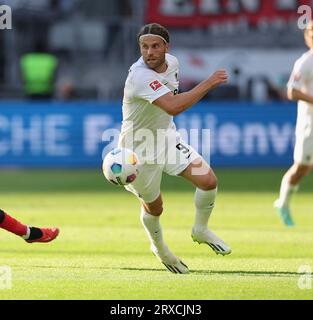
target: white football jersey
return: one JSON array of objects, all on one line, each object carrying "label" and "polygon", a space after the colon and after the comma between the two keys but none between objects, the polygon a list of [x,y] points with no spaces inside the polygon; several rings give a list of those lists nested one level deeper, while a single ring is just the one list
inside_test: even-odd
[{"label": "white football jersey", "polygon": [[[167,70],[163,73],[158,73],[147,67],[142,57],[135,63],[131,66],[125,85],[123,103],[123,119],[119,144],[120,146],[133,148],[129,145],[127,136],[136,134],[139,129],[149,129],[156,137],[158,129],[170,129],[177,130],[173,121],[173,116],[168,114],[160,108],[153,104],[156,99],[170,92],[177,93],[179,84],[178,77],[179,67],[177,58],[169,54],[166,54]],[[136,141],[133,141],[135,149],[136,147]]]},{"label": "white football jersey", "polygon": [[[309,51],[303,54],[295,63],[293,71],[287,85],[288,87],[300,90],[307,94],[313,96],[313,50],[309,50]],[[302,117],[306,117],[308,116],[313,117],[313,104],[303,101],[298,101],[298,118]]]}]

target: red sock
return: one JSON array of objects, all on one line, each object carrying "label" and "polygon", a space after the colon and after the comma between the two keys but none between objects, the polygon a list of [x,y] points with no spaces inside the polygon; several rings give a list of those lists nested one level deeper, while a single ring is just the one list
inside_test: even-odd
[{"label": "red sock", "polygon": [[0,221],[0,228],[2,228],[19,236],[23,236],[27,234],[28,227],[10,216],[6,213],[0,209],[0,215],[4,214],[2,221],[1,223]]}]

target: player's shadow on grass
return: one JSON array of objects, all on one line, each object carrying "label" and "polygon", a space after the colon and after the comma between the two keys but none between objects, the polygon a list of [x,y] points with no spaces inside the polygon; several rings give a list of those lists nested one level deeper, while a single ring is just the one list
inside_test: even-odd
[{"label": "player's shadow on grass", "polygon": [[[255,271],[233,270],[226,270],[228,271],[222,270],[217,271],[205,270],[190,270],[190,274],[199,275],[226,275],[247,276],[261,276],[282,277],[289,277],[291,276],[298,277],[303,274],[295,272],[279,271]],[[119,268],[120,270],[139,271],[161,271],[168,272],[168,270],[164,269],[141,268]]]},{"label": "player's shadow on grass", "polygon": [[294,276],[299,277],[302,273],[283,271],[254,271],[234,270],[226,270],[228,271],[222,270],[218,271],[202,270],[192,270],[191,273],[196,274],[217,275],[215,274],[226,275],[249,276],[261,276],[282,277],[287,277]]},{"label": "player's shadow on grass", "polygon": [[[233,270],[220,270],[216,271],[208,270],[190,270],[190,274],[197,275],[227,275],[234,276],[232,275],[241,276],[258,276],[262,277],[266,276],[275,277],[298,277],[306,273],[291,272],[285,271],[255,271]],[[129,267],[119,268],[109,268],[99,266],[95,267],[88,267],[88,269],[116,269],[126,271],[141,271],[164,272],[168,273],[168,269],[158,268],[133,268]],[[30,267],[37,268],[44,268],[50,269],[59,268],[60,266],[50,265],[51,266],[43,265],[33,265]],[[80,269],[80,266],[62,266],[60,267],[64,269]],[[19,267],[19,265],[11,265],[14,267]]]}]

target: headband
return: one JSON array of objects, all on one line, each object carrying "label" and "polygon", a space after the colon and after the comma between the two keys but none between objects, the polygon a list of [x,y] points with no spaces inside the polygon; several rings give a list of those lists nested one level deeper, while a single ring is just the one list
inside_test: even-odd
[{"label": "headband", "polygon": [[151,34],[146,34],[142,35],[139,37],[139,41],[141,41],[141,39],[147,36],[155,36],[160,38],[167,44],[168,43],[165,39],[165,38],[161,36],[156,34],[152,34],[150,33]]}]

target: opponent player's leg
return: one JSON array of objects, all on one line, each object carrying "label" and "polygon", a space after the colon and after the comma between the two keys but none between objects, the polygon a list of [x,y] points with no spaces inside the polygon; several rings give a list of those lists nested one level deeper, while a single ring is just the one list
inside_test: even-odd
[{"label": "opponent player's leg", "polygon": [[0,228],[4,229],[21,237],[27,242],[31,243],[32,242],[49,242],[55,239],[59,233],[59,228],[40,228],[28,226],[18,221],[2,210],[0,208]]},{"label": "opponent player's leg", "polygon": [[298,189],[300,183],[303,178],[310,173],[312,169],[312,165],[306,165],[298,163],[294,163],[292,167],[286,172],[281,182],[279,198],[275,201],[274,205],[278,212],[283,222],[288,226],[293,226],[294,222],[291,215],[290,207],[290,203],[292,196]]},{"label": "opponent player's leg", "polygon": [[199,243],[206,243],[218,254],[226,255],[231,253],[231,248],[221,239],[215,235],[212,231],[208,229],[208,221],[209,219],[215,204],[215,200],[217,192],[217,179],[212,169],[201,156],[189,164],[188,166],[180,175],[194,184],[196,187],[194,202],[195,200],[195,218],[194,225],[192,229],[192,236],[193,240]]},{"label": "opponent player's leg", "polygon": [[163,236],[162,228],[160,222],[160,217],[163,211],[163,203],[161,194],[154,201],[149,203],[142,201],[141,214],[141,221],[144,227],[149,239],[151,243],[151,250],[155,256],[159,259],[159,261],[165,265],[168,270],[174,273],[189,273],[188,267],[177,257],[171,252],[164,241]]}]

